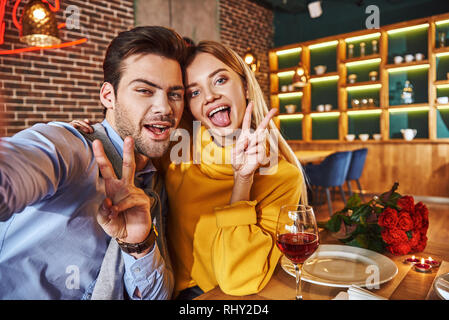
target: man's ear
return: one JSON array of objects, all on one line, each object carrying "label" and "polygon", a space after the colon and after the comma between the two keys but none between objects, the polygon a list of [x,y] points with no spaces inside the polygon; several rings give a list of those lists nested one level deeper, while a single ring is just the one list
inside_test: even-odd
[{"label": "man's ear", "polygon": [[104,82],[100,90],[100,98],[101,102],[105,108],[113,110],[115,106],[115,100],[116,100],[114,88],[112,84],[108,82]]}]

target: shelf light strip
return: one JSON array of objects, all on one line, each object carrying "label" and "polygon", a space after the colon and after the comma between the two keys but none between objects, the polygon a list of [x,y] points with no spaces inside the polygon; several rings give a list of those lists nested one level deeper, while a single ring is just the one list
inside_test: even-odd
[{"label": "shelf light strip", "polygon": [[277,73],[278,78],[279,77],[283,77],[295,75],[293,74],[296,72],[292,71],[284,71],[286,72],[281,72]]},{"label": "shelf light strip", "polygon": [[439,84],[435,85],[438,89],[445,89],[449,88],[449,84]]},{"label": "shelf light strip", "polygon": [[346,88],[347,91],[359,91],[371,89],[378,89],[382,87],[382,85],[380,84],[367,84],[369,85],[364,85],[349,87]]},{"label": "shelf light strip", "polygon": [[330,76],[314,78],[311,78],[310,81],[312,83],[322,82],[327,81],[338,80],[339,78],[339,76],[337,75],[333,76]]},{"label": "shelf light strip", "polygon": [[335,41],[332,41],[321,43],[310,45],[309,48],[311,50],[321,48],[332,46],[334,46],[338,44],[338,40],[333,40]]},{"label": "shelf light strip", "polygon": [[389,68],[388,71],[389,73],[393,73],[398,72],[416,70],[421,69],[425,69],[430,67],[430,65],[428,64],[423,64],[421,65],[417,65],[402,67],[397,67]]},{"label": "shelf light strip", "polygon": [[348,67],[357,66],[361,65],[370,64],[379,63],[381,62],[381,58],[376,58],[372,59],[369,59],[361,61],[359,61],[349,62],[345,64],[347,68]]},{"label": "shelf light strip", "polygon": [[291,92],[289,93],[279,93],[278,96],[280,98],[284,98],[297,97],[301,97],[303,96],[303,92]]},{"label": "shelf light strip", "polygon": [[439,25],[448,24],[449,24],[449,19],[445,20],[437,21],[434,23],[439,26]]},{"label": "shelf light strip", "polygon": [[354,37],[345,39],[345,42],[348,43],[355,42],[363,40],[373,39],[375,38],[379,38],[381,34],[380,32],[376,32],[371,34],[359,36]]},{"label": "shelf light strip", "polygon": [[285,49],[285,50],[276,51],[276,55],[278,56],[285,55],[293,53],[297,53],[298,51],[298,53],[302,51],[302,48],[298,47],[300,48]]},{"label": "shelf light strip", "polygon": [[436,107],[438,108],[436,109],[441,110],[449,110],[449,105],[443,105],[445,106],[441,105]]},{"label": "shelf light strip", "polygon": [[340,112],[327,112],[325,113],[319,112],[317,113],[311,113],[311,117],[313,118],[320,117],[328,117],[339,116],[340,114]]},{"label": "shelf light strip", "polygon": [[383,111],[379,110],[358,110],[356,111],[348,111],[347,114],[350,115],[362,115],[375,114],[379,114]]},{"label": "shelf light strip", "polygon": [[283,114],[285,115],[279,115],[278,118],[279,120],[290,119],[302,119],[304,116],[301,114],[295,114],[287,115]]},{"label": "shelf light strip", "polygon": [[427,106],[423,106],[425,107],[411,107],[399,108],[389,109],[389,112],[392,113],[412,112],[418,111],[422,111],[429,110],[429,107]]},{"label": "shelf light strip", "polygon": [[395,34],[410,31],[421,29],[429,27],[429,25],[428,23],[424,23],[426,24],[422,24],[408,27],[401,28],[399,29],[395,29],[387,31],[388,35]]},{"label": "shelf light strip", "polygon": [[442,53],[437,53],[436,56],[437,57],[449,56],[449,52],[440,52]]}]

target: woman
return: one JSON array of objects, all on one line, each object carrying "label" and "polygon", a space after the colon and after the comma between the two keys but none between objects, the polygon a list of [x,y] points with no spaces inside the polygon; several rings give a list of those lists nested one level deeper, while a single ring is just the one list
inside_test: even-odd
[{"label": "woman", "polygon": [[[168,219],[168,242],[175,274],[175,295],[183,291],[179,298],[192,298],[191,292],[207,291],[219,285],[223,292],[233,295],[246,295],[259,292],[269,281],[281,255],[275,244],[276,225],[280,207],[285,204],[294,204],[300,202],[307,203],[304,180],[299,162],[271,119],[275,111],[268,111],[262,92],[252,72],[240,57],[232,50],[216,42],[204,41],[191,48],[185,68],[186,101],[188,105],[183,114],[183,126],[193,132],[191,117],[201,122],[200,134],[194,138],[192,160],[177,163],[164,159],[165,182],[169,200],[170,213]],[[268,150],[267,135],[262,134],[265,128],[270,130],[270,139],[278,142],[279,150],[276,167],[262,175],[259,169],[267,165],[267,155],[278,150]],[[200,152],[200,161],[195,161],[195,150]],[[243,129],[237,138],[236,129]],[[257,131],[248,132],[250,128]]]}]

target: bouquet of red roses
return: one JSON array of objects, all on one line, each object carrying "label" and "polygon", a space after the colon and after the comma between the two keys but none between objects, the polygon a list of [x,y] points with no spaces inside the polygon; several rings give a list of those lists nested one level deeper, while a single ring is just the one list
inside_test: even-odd
[{"label": "bouquet of red roses", "polygon": [[319,223],[319,225],[332,232],[334,236],[344,243],[350,245],[364,248],[376,251],[382,253],[387,251],[395,255],[403,255],[413,252],[418,252],[423,251],[427,243],[427,239],[426,234],[429,226],[428,211],[427,207],[421,202],[415,204],[412,196],[403,196],[396,192],[399,184],[395,183],[391,190],[378,196],[374,196],[373,199],[366,203],[362,203],[357,193],[349,199],[345,208],[332,216],[331,219],[324,223]]}]

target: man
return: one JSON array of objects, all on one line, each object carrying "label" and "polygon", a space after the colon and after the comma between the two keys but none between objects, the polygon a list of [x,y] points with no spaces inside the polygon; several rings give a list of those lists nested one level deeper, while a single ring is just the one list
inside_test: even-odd
[{"label": "man", "polygon": [[[66,123],[38,124],[11,137],[2,139],[0,150],[0,299],[119,299],[128,297],[134,299],[167,299],[171,297],[173,286],[173,275],[166,252],[162,225],[166,204],[166,195],[163,187],[154,192],[156,173],[150,158],[161,157],[168,148],[170,134],[178,125],[183,109],[183,86],[181,68],[185,52],[185,45],[182,38],[172,31],[161,27],[139,27],[118,35],[110,44],[103,64],[104,80],[99,97],[105,109],[105,119],[97,129],[104,142],[92,142]],[[119,156],[113,167],[107,159],[113,152]]]}]

